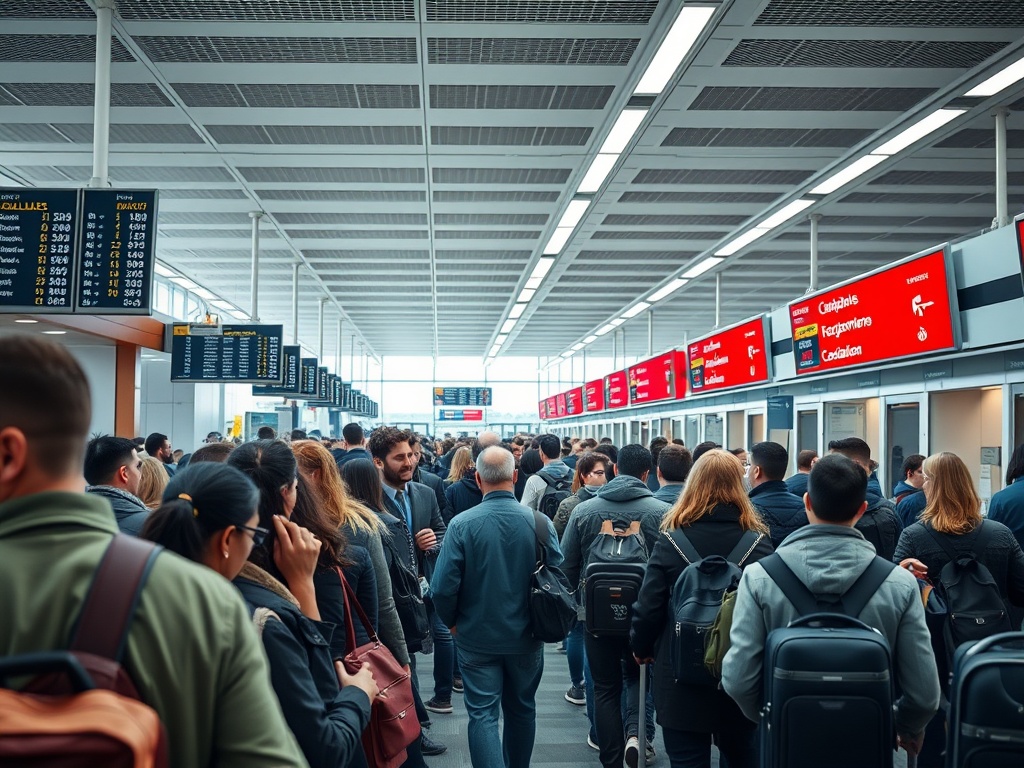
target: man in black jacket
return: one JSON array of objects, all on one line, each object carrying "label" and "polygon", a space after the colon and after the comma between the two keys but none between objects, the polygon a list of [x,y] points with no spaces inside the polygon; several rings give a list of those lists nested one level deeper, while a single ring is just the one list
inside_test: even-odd
[{"label": "man in black jacket", "polygon": [[99,436],[88,442],[84,465],[84,475],[89,485],[86,492],[105,498],[111,504],[120,531],[137,537],[150,512],[137,495],[141,477],[142,460],[138,455],[134,443],[129,439],[110,436]]},{"label": "man in black jacket", "polygon": [[[867,510],[855,526],[869,542],[875,546],[877,555],[887,560],[892,560],[903,525],[894,505],[873,489],[877,487],[877,483],[873,484],[869,480],[867,488]],[[855,436],[841,440],[831,441],[828,446],[830,453],[842,454],[859,465],[870,478],[872,473],[871,450],[865,441]]]},{"label": "man in black jacket", "polygon": [[788,465],[788,452],[781,444],[766,441],[756,444],[751,448],[748,475],[751,485],[749,497],[765,523],[769,526],[771,542],[776,549],[790,533],[808,524],[803,499],[791,493],[783,479]]},{"label": "man in black jacket", "polygon": [[445,490],[442,479],[435,474],[424,469],[421,465],[423,450],[422,443],[416,435],[411,433],[410,445],[414,453],[415,467],[412,478],[413,482],[419,483],[427,486],[434,492],[442,518],[446,523],[451,520],[452,512],[445,494]]}]

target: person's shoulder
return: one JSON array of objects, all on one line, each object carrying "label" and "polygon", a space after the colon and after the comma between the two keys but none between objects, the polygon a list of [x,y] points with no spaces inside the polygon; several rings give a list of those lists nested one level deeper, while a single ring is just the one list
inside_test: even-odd
[{"label": "person's shoulder", "polygon": [[[219,621],[227,620],[231,611],[242,604],[240,593],[228,580],[211,569],[164,550],[156,557],[143,590],[143,596],[152,608],[146,612],[175,623],[175,629],[182,613],[204,612],[211,609]],[[191,627],[191,621],[186,626]]]}]

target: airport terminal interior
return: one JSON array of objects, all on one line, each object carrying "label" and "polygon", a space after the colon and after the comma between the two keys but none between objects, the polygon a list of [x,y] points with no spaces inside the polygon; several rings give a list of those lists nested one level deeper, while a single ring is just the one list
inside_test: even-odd
[{"label": "airport terminal interior", "polygon": [[[74,0],[0,0],[0,336],[44,334],[67,348],[89,376],[93,405],[90,433],[130,437],[161,433],[187,454],[212,438],[244,443],[264,427],[340,440],[344,424],[402,427],[439,440],[493,430],[503,437],[543,434],[648,445],[656,438],[746,450],[765,440],[785,446],[792,474],[800,451],[827,454],[829,442],[858,437],[870,445],[884,496],[899,482],[905,457],[950,450],[964,460],[983,508],[1005,485],[1010,456],[1024,440],[1024,4],[1018,0]],[[549,645],[535,765],[599,764],[586,742],[586,716],[563,698],[563,657]],[[451,751],[435,765],[470,765],[464,714],[457,702],[455,719],[434,716]]]}]

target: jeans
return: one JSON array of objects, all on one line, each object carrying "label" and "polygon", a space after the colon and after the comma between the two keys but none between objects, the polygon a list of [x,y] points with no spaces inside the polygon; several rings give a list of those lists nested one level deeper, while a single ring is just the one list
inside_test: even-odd
[{"label": "jeans", "polygon": [[[461,649],[460,658],[464,687],[464,703],[469,717],[468,732],[469,747],[473,768],[529,768],[533,751],[536,731],[536,694],[543,672],[543,650],[521,654],[482,654]],[[499,710],[504,719],[504,733],[499,737]]]},{"label": "jeans", "polygon": [[[712,733],[684,731],[663,727],[663,737],[671,768],[711,768]],[[720,753],[720,768],[758,768],[758,753],[755,729],[713,734]]]},{"label": "jeans", "polygon": [[433,667],[434,687],[434,695],[437,700],[444,701],[450,700],[452,695],[452,689],[454,658],[454,642],[450,631],[444,624],[433,609],[432,604],[428,603],[428,613],[434,646],[434,663]]},{"label": "jeans", "polygon": [[[595,718],[601,764],[607,768],[621,768],[623,762],[626,731],[637,732],[639,701],[639,668],[631,653],[628,637],[594,637],[587,633],[585,637],[587,659],[594,682]],[[625,687],[625,702],[623,706],[623,691]]]},{"label": "jeans", "polygon": [[584,687],[584,666],[586,662],[585,639],[585,623],[578,620],[568,635],[565,642],[567,659],[571,685],[580,687]]},{"label": "jeans", "polygon": [[[653,692],[651,668],[648,664],[645,687],[645,734],[648,742],[653,743],[656,734],[655,721],[655,709]],[[628,709],[627,692],[624,688],[621,700],[624,721],[626,720]],[[637,727],[626,727],[626,737],[639,735]]]}]

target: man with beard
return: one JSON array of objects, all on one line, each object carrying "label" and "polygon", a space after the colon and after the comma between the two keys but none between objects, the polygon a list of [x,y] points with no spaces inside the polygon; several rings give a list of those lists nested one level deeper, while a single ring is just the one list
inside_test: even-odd
[{"label": "man with beard", "polygon": [[166,435],[159,433],[152,433],[145,439],[145,450],[148,455],[157,459],[162,463],[169,476],[173,476],[174,470],[172,466],[173,460],[173,452],[170,440]]}]

